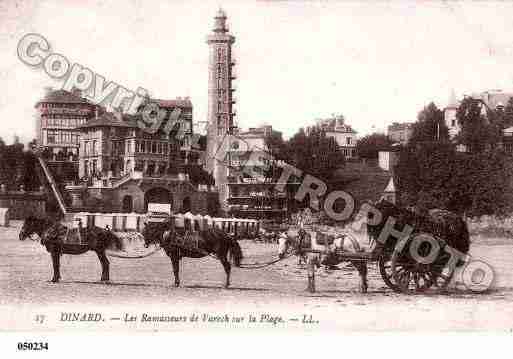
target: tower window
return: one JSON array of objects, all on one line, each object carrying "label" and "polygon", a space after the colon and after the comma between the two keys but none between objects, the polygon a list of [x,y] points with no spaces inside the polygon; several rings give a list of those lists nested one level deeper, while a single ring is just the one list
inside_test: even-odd
[{"label": "tower window", "polygon": [[456,121],[454,120],[455,119],[451,120],[451,125],[453,128],[456,124]]}]

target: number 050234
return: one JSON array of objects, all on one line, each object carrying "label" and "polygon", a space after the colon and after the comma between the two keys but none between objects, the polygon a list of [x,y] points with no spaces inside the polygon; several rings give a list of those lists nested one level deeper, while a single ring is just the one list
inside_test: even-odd
[{"label": "number 050234", "polygon": [[33,351],[48,350],[49,346],[48,347],[48,342],[19,342],[17,346],[18,350],[19,350],[26,351],[24,350]]}]

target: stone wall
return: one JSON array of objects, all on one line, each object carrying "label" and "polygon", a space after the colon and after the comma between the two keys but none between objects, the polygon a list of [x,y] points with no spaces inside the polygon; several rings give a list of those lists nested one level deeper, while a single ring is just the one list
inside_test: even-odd
[{"label": "stone wall", "polygon": [[471,218],[467,219],[468,228],[471,236],[505,237],[513,239],[513,216],[501,218],[494,216],[490,216],[486,215],[481,217]]},{"label": "stone wall", "polygon": [[[156,190],[160,190],[169,191],[172,211],[175,213],[183,211],[184,205],[188,206],[190,212],[197,214],[208,214],[212,216],[218,215],[219,209],[219,202],[218,193],[207,188],[199,188],[187,182],[167,183],[151,183],[151,182],[139,184],[138,181],[129,181],[118,187],[112,188],[113,187],[97,188],[89,187],[84,193],[83,200],[84,206],[80,208],[74,208],[73,211],[83,211],[109,213],[116,212],[126,212],[123,206],[123,201],[127,195],[131,200],[132,210],[128,212],[141,213],[146,213],[146,194],[151,191]],[[155,202],[160,203],[167,203],[165,199],[161,201],[156,200]]]},{"label": "stone wall", "polygon": [[9,213],[10,219],[20,220],[32,215],[38,217],[42,217],[46,215],[46,194],[42,191],[33,192],[17,191],[0,191],[0,208],[9,208]]}]

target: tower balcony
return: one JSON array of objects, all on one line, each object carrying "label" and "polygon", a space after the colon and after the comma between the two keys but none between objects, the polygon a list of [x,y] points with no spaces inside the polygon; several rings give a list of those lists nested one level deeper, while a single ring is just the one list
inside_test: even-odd
[{"label": "tower balcony", "polygon": [[230,66],[232,67],[237,65],[237,64],[236,60],[232,59],[230,61]]},{"label": "tower balcony", "polygon": [[232,84],[231,88],[230,89],[231,92],[233,92],[237,91],[237,87]]},{"label": "tower balcony", "polygon": [[234,71],[233,67],[230,72],[230,77],[232,80],[237,78],[237,74],[236,71]]}]

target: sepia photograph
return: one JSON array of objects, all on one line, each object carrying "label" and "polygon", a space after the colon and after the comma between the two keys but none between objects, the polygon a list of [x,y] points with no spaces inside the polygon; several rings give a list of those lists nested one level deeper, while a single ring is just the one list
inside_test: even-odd
[{"label": "sepia photograph", "polygon": [[0,101],[0,333],[19,332],[29,335],[8,350],[52,352],[52,343],[32,333],[208,333],[283,332],[301,337],[308,333],[513,333],[513,21],[513,2],[434,1],[152,1],[4,0],[0,2],[0,82],[4,87]]}]

